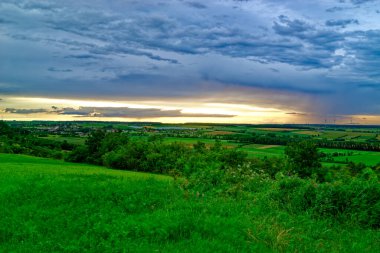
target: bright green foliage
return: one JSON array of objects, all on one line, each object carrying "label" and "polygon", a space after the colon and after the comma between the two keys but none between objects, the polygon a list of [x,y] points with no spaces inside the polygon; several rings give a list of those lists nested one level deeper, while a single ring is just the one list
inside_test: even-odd
[{"label": "bright green foliage", "polygon": [[357,178],[353,179],[348,182],[323,183],[319,184],[312,180],[303,180],[295,177],[293,178],[285,178],[277,181],[271,197],[278,201],[279,205],[286,210],[297,214],[306,212],[311,214],[315,217],[320,219],[329,218],[342,223],[354,223],[366,227],[380,228],[380,184],[376,177],[368,178]]},{"label": "bright green foliage", "polygon": [[[280,157],[247,158],[244,145],[223,141],[189,139],[187,145],[163,139],[163,135],[132,136],[104,128],[91,133],[84,144],[77,147],[65,157],[70,161],[91,163],[119,169],[115,170],[95,166],[13,155],[0,155],[0,252],[236,252],[380,252],[380,245],[375,243],[380,240],[380,209],[379,166],[367,167],[363,164],[350,163],[346,166],[321,167],[320,158],[328,159],[341,156],[338,152],[319,154],[314,143],[302,142],[290,144],[286,149],[287,160]],[[0,124],[0,147],[14,153],[26,153],[36,155],[48,155],[42,144],[70,148],[68,143],[53,142],[15,131]],[[245,145],[249,149],[257,149],[263,154],[269,154],[267,149],[253,145]],[[271,143],[278,134],[270,133],[262,140]],[[283,153],[283,147],[271,146],[272,152]],[[152,172],[157,175],[128,172],[120,170]],[[249,134],[243,132],[239,135],[245,142]],[[161,176],[156,174],[166,174],[174,177]]]},{"label": "bright green foliage", "polygon": [[[316,219],[314,214],[300,211],[285,210],[285,206],[279,205],[278,199],[270,197],[281,183],[250,173],[248,168],[228,172],[228,184],[235,185],[244,177],[250,177],[250,187],[244,190],[252,193],[240,198],[220,196],[178,188],[177,183],[170,178],[164,176],[107,169],[96,166],[66,163],[59,161],[16,155],[0,155],[0,252],[196,252],[380,252],[380,234],[378,230],[362,228],[350,220],[346,221],[342,225],[334,220],[321,217]],[[308,182],[299,179],[300,183],[293,184],[294,194],[285,194],[283,198],[292,200],[298,191],[302,192],[310,187]],[[330,191],[321,191],[325,196]]]}]

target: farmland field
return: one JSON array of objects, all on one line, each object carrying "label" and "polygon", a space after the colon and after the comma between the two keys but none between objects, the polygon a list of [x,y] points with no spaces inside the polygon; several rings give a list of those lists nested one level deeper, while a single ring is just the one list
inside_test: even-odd
[{"label": "farmland field", "polygon": [[[320,148],[319,150],[324,153],[329,154],[340,153],[341,155],[333,158],[337,165],[338,164],[347,163],[351,161],[357,163],[362,162],[368,166],[372,166],[380,163],[380,153],[371,151],[355,151],[343,149],[338,149]],[[248,158],[263,157],[283,157],[284,155],[285,146],[277,145],[271,145],[255,144],[243,145],[235,142],[221,141],[222,145],[228,148],[236,148],[247,153]],[[193,145],[199,141],[204,142],[207,146],[214,145],[215,141],[211,139],[189,138],[166,138],[164,142],[178,142],[190,145]]]},{"label": "farmland field", "polygon": [[[347,142],[351,142],[365,145],[375,142],[380,139],[377,128],[360,128],[332,126],[331,127],[313,126],[298,126],[293,128],[288,126],[282,127],[278,126],[274,127],[262,127],[243,125],[218,125],[196,124],[175,125],[165,124],[115,124],[96,122],[91,123],[82,123],[77,125],[75,129],[82,127],[97,129],[104,128],[113,129],[122,129],[129,134],[131,138],[144,139],[157,134],[163,136],[164,143],[180,142],[188,146],[192,146],[198,142],[204,142],[208,148],[215,144],[216,139],[220,140],[221,144],[227,148],[236,148],[247,153],[249,158],[262,157],[284,157],[284,146],[276,145],[252,144],[256,142],[244,141],[239,143],[239,137],[246,138],[252,136],[272,136],[272,138],[286,139],[294,137],[300,137],[325,142],[339,141],[341,145]],[[333,156],[328,162],[330,164],[346,164],[349,162],[364,163],[368,166],[373,166],[380,162],[380,152],[357,150],[350,154],[350,150],[340,149],[335,146],[331,148],[321,148],[320,151]],[[71,144],[78,145],[83,145],[85,141],[86,137],[66,137],[70,134],[68,132],[65,136],[57,134],[42,138],[61,142],[66,141]],[[47,131],[48,127],[55,127],[52,123],[38,128]],[[25,124],[29,129],[33,129],[30,124]],[[340,153],[336,156],[334,153]]]},{"label": "farmland field", "polygon": [[0,154],[0,252],[174,252],[311,252],[315,250],[329,252],[378,252],[379,244],[373,243],[380,239],[380,233],[375,230],[341,226],[329,220],[315,220],[308,214],[293,215],[278,209],[268,202],[266,191],[271,189],[270,184],[261,186],[260,192],[255,193],[255,201],[247,200],[236,201],[225,198],[190,195],[178,188],[171,177],[140,173],[110,170],[103,167],[68,163],[54,160],[18,155]]},{"label": "farmland field", "polygon": [[[192,145],[196,144],[198,142],[202,142],[209,146],[215,144],[215,140],[214,139],[198,138],[184,138],[172,137],[168,137],[164,139],[164,142],[170,143],[177,142],[185,144]],[[223,146],[228,147],[226,148],[231,148],[239,146],[240,144],[235,142],[224,140],[221,141],[221,142]]]}]

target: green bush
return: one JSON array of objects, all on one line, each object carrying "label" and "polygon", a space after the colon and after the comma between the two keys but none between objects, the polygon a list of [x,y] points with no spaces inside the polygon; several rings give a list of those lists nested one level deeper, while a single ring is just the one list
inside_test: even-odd
[{"label": "green bush", "polygon": [[354,178],[349,182],[345,182],[323,183],[319,184],[312,180],[306,180],[295,177],[282,179],[276,182],[276,188],[272,190],[271,197],[282,208],[293,213],[307,212],[311,213],[317,218],[330,218],[342,222],[352,222],[367,227],[372,227],[376,228],[380,227],[380,185],[378,180],[364,180],[360,178]]},{"label": "green bush", "polygon": [[285,154],[289,163],[289,168],[290,172],[298,175],[302,178],[306,178],[311,176],[316,170],[322,167],[320,161],[321,156],[318,151],[316,144],[310,141],[304,141],[291,143],[285,148]]}]

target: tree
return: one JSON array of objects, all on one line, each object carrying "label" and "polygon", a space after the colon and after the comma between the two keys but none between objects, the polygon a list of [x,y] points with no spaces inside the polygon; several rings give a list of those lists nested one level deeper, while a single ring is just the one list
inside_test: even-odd
[{"label": "tree", "polygon": [[320,157],[321,157],[318,151],[317,147],[313,142],[309,141],[304,141],[300,142],[294,142],[289,144],[285,149],[285,154],[289,163],[290,170],[298,175],[303,178],[311,176],[317,169],[321,168]]},{"label": "tree", "polygon": [[97,164],[101,164],[101,158],[102,154],[100,149],[101,149],[102,142],[106,134],[104,130],[100,129],[97,129],[89,134],[88,138],[86,139],[85,144],[87,148],[89,156],[86,160],[90,163]]}]

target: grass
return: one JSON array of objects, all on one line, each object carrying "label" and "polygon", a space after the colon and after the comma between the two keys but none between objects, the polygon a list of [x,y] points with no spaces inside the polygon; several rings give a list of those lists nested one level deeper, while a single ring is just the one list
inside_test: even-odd
[{"label": "grass", "polygon": [[18,155],[0,154],[0,252],[380,252],[380,231],[340,225],[328,220],[315,220],[306,213],[296,216],[278,209],[267,199],[266,190],[270,189],[271,185],[265,186],[251,198],[242,200],[210,197],[185,192],[179,188],[170,177],[141,173],[112,170],[97,166],[67,163],[59,161]]},{"label": "grass", "polygon": [[[323,148],[319,150],[325,153],[327,153],[333,154],[334,153],[340,153],[344,156],[340,156],[334,157],[334,161],[342,163],[346,163],[350,161],[352,162],[359,163],[363,163],[367,165],[367,166],[371,166],[376,165],[380,163],[380,152],[370,151],[344,150],[346,149],[329,149]],[[348,154],[352,153],[352,155]]]},{"label": "grass", "polygon": [[251,144],[250,145],[246,145],[238,149],[245,152],[248,154],[248,158],[261,157],[274,157],[283,156],[284,154],[285,147],[283,146],[271,145]]}]

